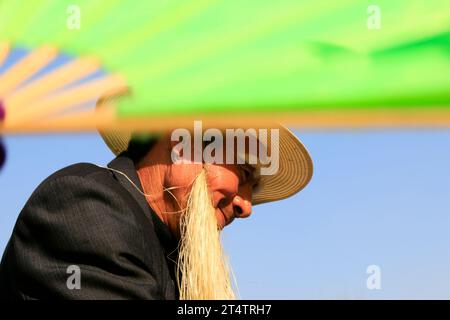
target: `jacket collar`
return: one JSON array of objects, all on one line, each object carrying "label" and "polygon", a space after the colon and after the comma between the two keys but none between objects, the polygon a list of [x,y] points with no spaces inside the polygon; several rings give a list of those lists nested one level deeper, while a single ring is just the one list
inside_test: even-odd
[{"label": "jacket collar", "polygon": [[[178,241],[176,241],[167,225],[161,220],[148,203],[144,195],[139,192],[125,176],[116,172],[112,171],[113,175],[132,196],[138,203],[143,210],[147,218],[151,220],[155,229],[157,236],[167,255],[173,256],[178,246]],[[123,152],[108,164],[108,167],[119,171],[125,174],[142,193],[143,189],[136,171],[133,160],[129,156],[127,152]]]}]

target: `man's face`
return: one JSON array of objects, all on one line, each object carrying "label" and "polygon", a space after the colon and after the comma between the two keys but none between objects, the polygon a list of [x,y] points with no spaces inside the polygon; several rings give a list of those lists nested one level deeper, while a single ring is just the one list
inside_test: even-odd
[{"label": "man's face", "polygon": [[252,209],[252,193],[258,182],[257,178],[254,177],[254,168],[248,165],[210,164],[190,164],[172,164],[169,169],[166,179],[166,185],[173,186],[186,186],[181,188],[172,190],[172,192],[176,198],[181,200],[181,206],[185,205],[189,191],[189,187],[204,167],[206,171],[208,187],[211,195],[212,204],[215,209],[218,228],[222,229],[227,225],[231,223],[236,217],[243,218],[250,216]]},{"label": "man's face", "polygon": [[[194,149],[191,150],[191,155],[188,159],[184,158],[184,163],[171,163],[166,180],[167,184],[171,186],[186,186],[187,188],[174,189],[174,194],[177,199],[181,199],[181,206],[185,205],[185,201],[190,192],[189,188],[194,180],[204,168],[206,171],[206,178],[217,221],[218,228],[221,229],[228,225],[237,217],[242,218],[249,217],[252,211],[252,194],[259,182],[259,178],[254,167],[248,164],[238,164],[238,153],[237,143],[232,143],[232,150],[228,150],[227,146],[229,141],[225,137],[221,150],[224,159],[228,159],[228,156],[234,160],[231,164],[227,163],[220,164],[214,163],[202,163],[194,162]],[[249,151],[249,141],[245,140],[245,150]],[[192,147],[195,142],[192,140]]]}]

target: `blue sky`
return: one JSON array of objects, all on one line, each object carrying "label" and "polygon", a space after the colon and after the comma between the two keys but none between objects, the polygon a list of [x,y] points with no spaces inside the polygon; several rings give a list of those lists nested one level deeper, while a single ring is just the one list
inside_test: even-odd
[{"label": "blue sky", "polygon": [[[223,232],[224,243],[235,271],[242,297],[250,299],[361,299],[450,298],[450,130],[363,130],[359,131],[296,131],[311,153],[315,164],[315,173],[310,185],[300,193],[289,199],[256,207],[251,218],[237,220]],[[8,160],[0,175],[0,252],[5,247],[19,212],[32,192],[42,180],[56,170],[75,162],[92,162],[105,165],[113,156],[98,135],[93,133],[25,136],[9,136],[4,139],[8,150]],[[366,286],[368,265],[378,265],[381,269],[381,290],[368,290]]]}]

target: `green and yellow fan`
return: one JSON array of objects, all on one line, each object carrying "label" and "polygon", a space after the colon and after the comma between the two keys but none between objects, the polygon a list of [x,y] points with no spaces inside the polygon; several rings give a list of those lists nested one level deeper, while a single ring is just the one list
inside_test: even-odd
[{"label": "green and yellow fan", "polygon": [[5,111],[1,133],[22,132],[86,130],[116,128],[131,129],[146,128],[163,129],[200,116],[218,125],[273,121],[283,121],[290,125],[321,127],[389,125],[450,125],[450,2],[443,0],[362,1],[358,0],[189,0],[0,0],[0,110]]}]

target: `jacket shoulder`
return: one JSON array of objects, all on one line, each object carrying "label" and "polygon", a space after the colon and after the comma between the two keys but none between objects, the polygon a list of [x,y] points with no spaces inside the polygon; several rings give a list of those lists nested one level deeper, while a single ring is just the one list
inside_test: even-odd
[{"label": "jacket shoulder", "polygon": [[78,163],[63,168],[53,173],[41,182],[34,191],[30,198],[32,198],[41,193],[49,190],[62,189],[61,192],[68,191],[67,188],[72,189],[87,188],[85,187],[94,188],[107,189],[114,191],[120,195],[123,194],[124,189],[114,176],[112,172],[106,168],[90,163]]},{"label": "jacket shoulder", "polygon": [[46,178],[41,184],[43,184],[64,177],[87,177],[94,174],[99,173],[107,173],[106,169],[94,164],[90,163],[78,163],[65,167],[55,172]]}]

